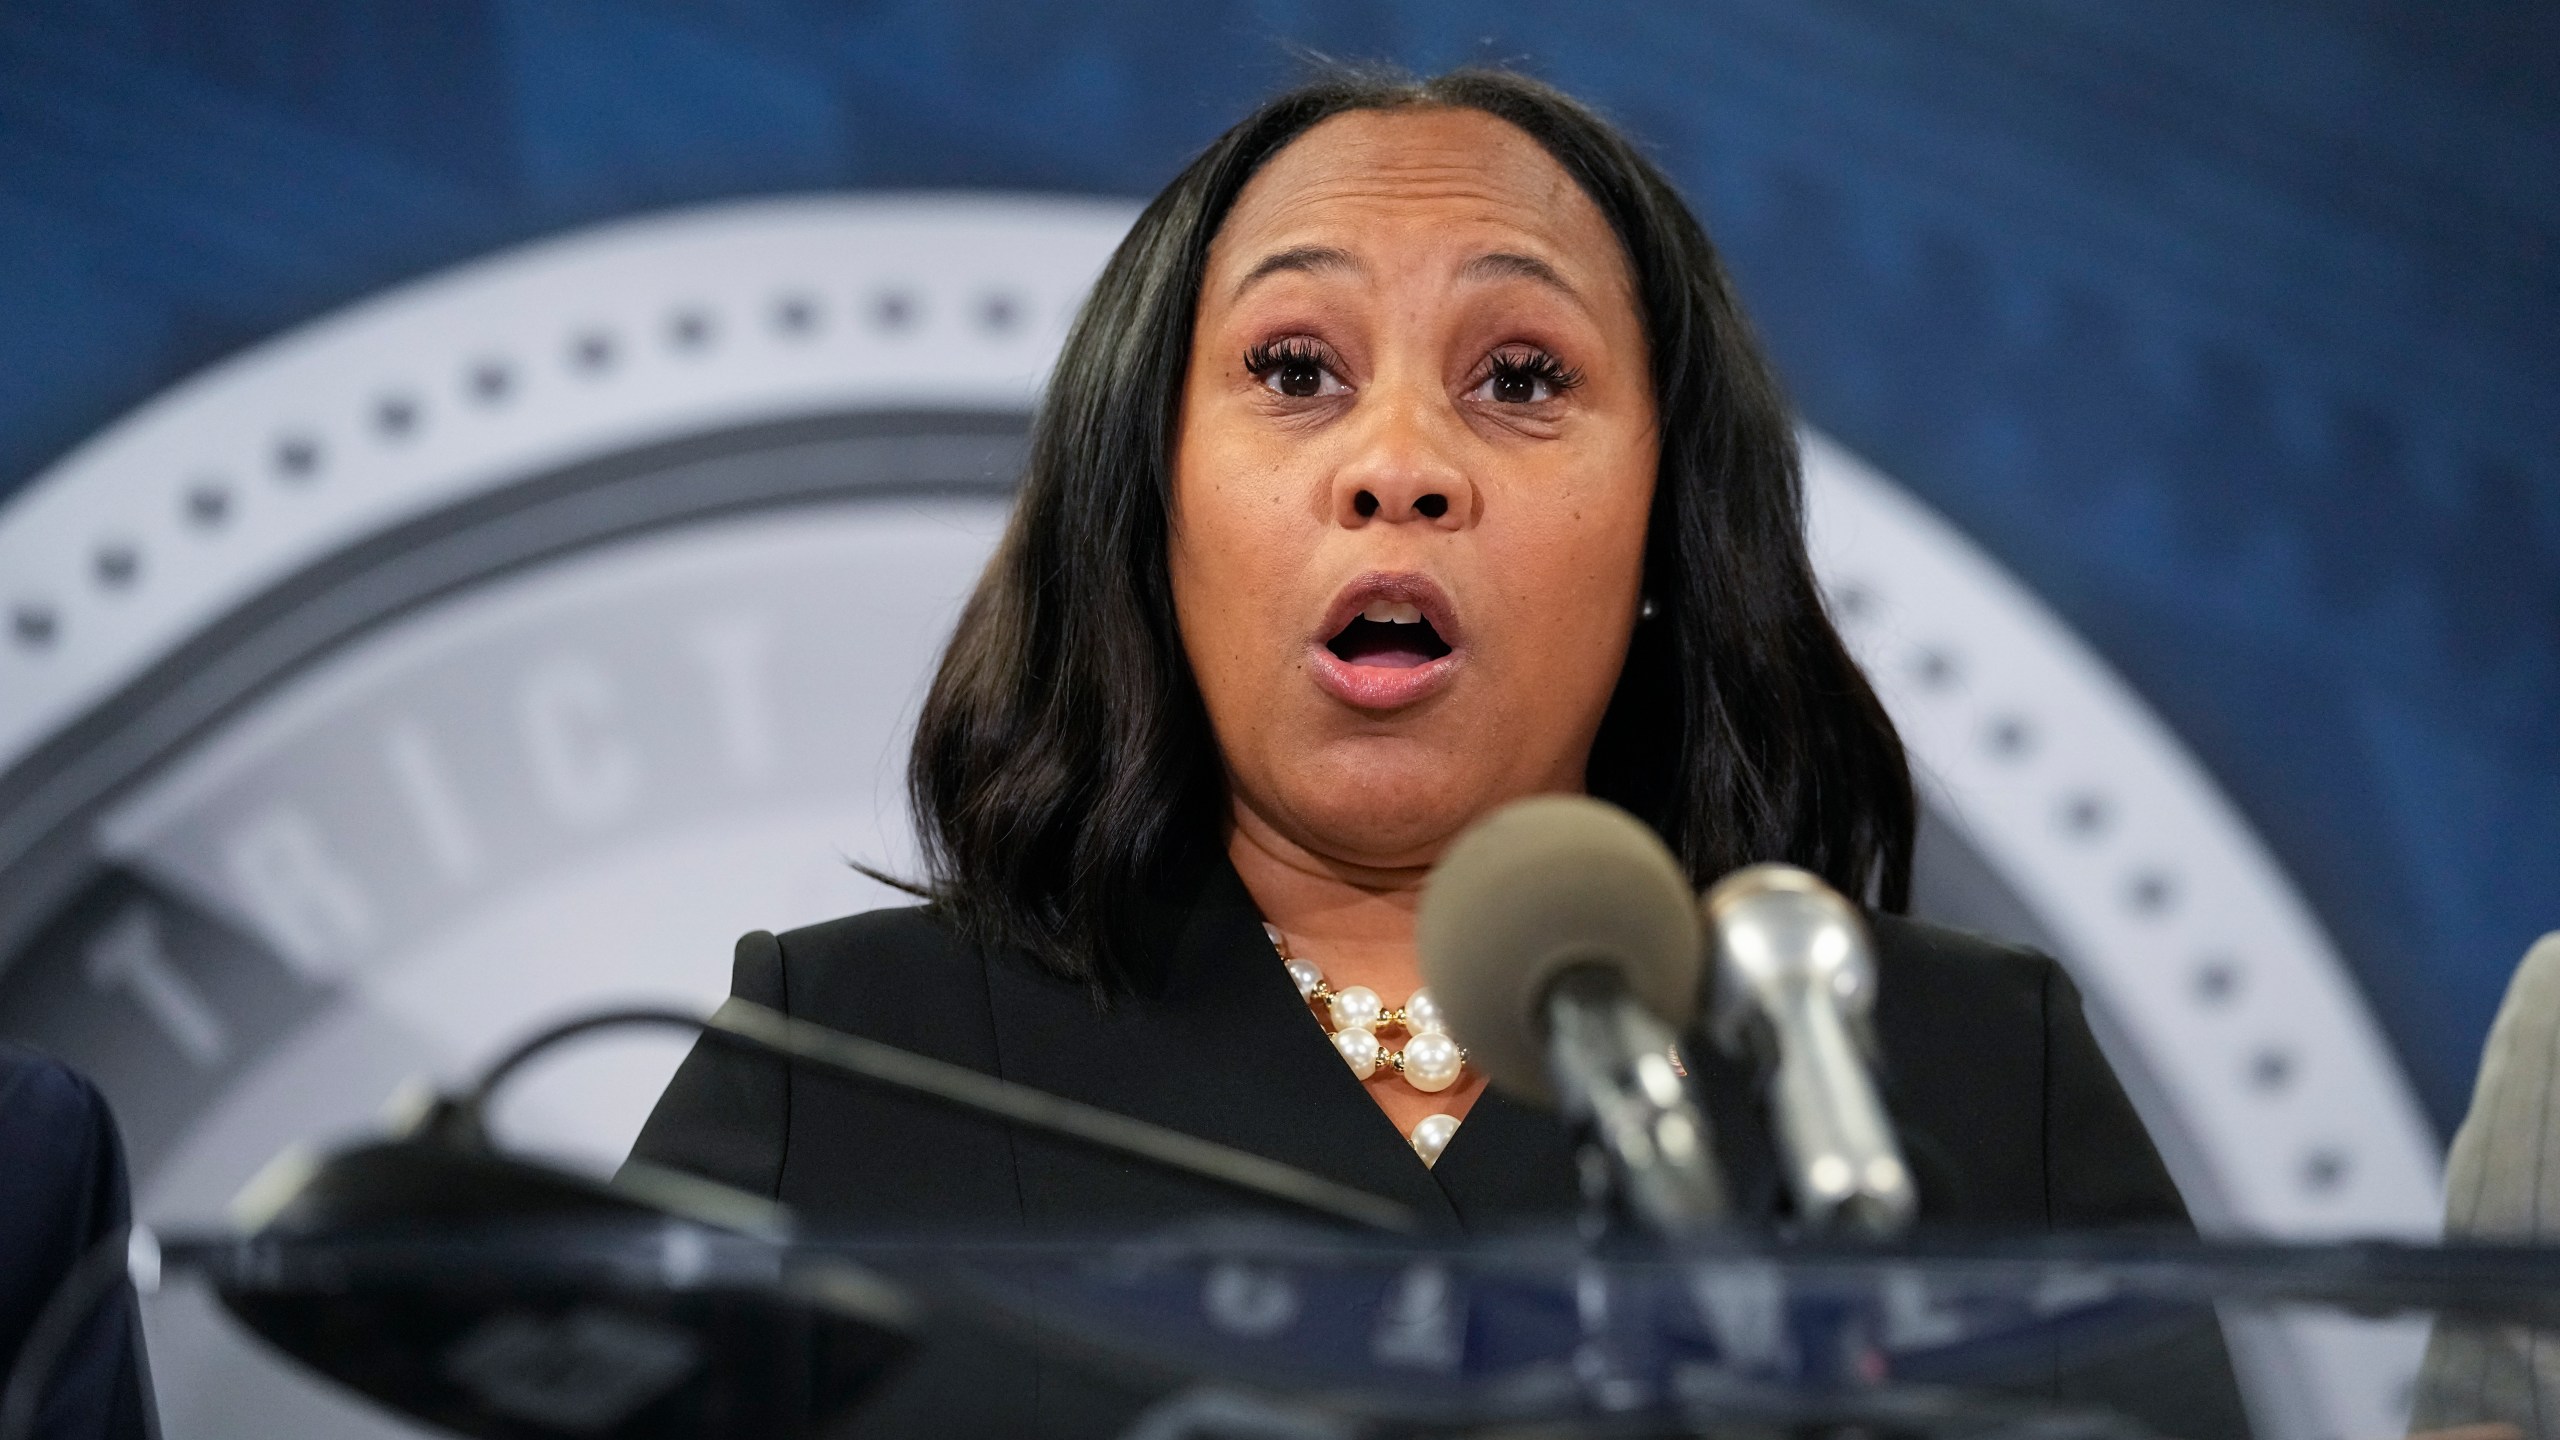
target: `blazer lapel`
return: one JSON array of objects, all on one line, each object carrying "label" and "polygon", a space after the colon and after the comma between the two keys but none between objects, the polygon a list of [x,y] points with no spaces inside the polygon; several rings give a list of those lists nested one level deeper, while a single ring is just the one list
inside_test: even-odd
[{"label": "blazer lapel", "polygon": [[1558,1116],[1489,1086],[1478,1097],[1430,1173],[1468,1230],[1482,1232],[1571,1216],[1579,1205],[1578,1174],[1571,1136]]},{"label": "blazer lapel", "polygon": [[[989,993],[1001,1074],[1024,1083],[1268,1157],[1403,1203],[1412,1209],[1425,1231],[1451,1232],[1461,1226],[1457,1208],[1340,1059],[1273,954],[1249,895],[1221,854],[1187,885],[1140,909],[1138,945],[1153,972],[1144,991],[1099,1008],[1083,987],[1056,980],[1018,958],[989,963]],[[1247,1207],[1251,1198],[1095,1151],[1018,1135],[1016,1153],[1026,1219],[1041,1227],[1095,1228],[1196,1216],[1206,1206]]]}]

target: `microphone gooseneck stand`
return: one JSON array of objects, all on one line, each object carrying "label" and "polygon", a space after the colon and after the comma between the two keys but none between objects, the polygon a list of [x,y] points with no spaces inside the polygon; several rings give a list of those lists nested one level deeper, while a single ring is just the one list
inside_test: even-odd
[{"label": "microphone gooseneck stand", "polygon": [[638,1026],[668,1026],[698,1031],[708,1039],[796,1062],[1142,1160],[1367,1229],[1400,1234],[1413,1232],[1417,1221],[1406,1206],[1265,1157],[795,1017],[732,997],[706,1019],[671,1009],[639,1008],[598,1012],[564,1021],[530,1037],[497,1060],[436,1124],[457,1126],[452,1138],[480,1144],[490,1095],[530,1060],[565,1041],[597,1030]]},{"label": "microphone gooseneck stand", "polygon": [[1669,1026],[1632,998],[1613,974],[1597,967],[1576,967],[1562,973],[1549,991],[1546,1006],[1550,1024],[1549,1068],[1567,1116],[1585,1131],[1603,1162],[1590,1173],[1604,1183],[1584,1187],[1598,1219],[1605,1219],[1613,1200],[1654,1233],[1678,1238],[1725,1219],[1728,1201],[1709,1123],[1671,1059],[1677,1037]]}]

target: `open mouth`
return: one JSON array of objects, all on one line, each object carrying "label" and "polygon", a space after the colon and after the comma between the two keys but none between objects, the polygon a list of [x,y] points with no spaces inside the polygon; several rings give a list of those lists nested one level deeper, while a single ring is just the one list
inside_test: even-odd
[{"label": "open mouth", "polygon": [[1374,600],[1326,643],[1326,648],[1345,664],[1390,669],[1413,669],[1451,654],[1451,649],[1417,605],[1408,601]]}]

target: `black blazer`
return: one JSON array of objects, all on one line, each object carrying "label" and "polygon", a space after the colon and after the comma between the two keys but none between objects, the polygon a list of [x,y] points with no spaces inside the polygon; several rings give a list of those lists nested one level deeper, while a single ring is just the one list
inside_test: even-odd
[{"label": "black blazer", "polygon": [[[733,993],[777,1010],[1262,1154],[1408,1204],[1435,1233],[1473,1233],[1571,1215],[1578,1200],[1569,1136],[1554,1116],[1488,1089],[1434,1167],[1426,1168],[1338,1057],[1275,957],[1248,893],[1222,857],[1175,894],[1149,902],[1135,926],[1144,987],[1107,1005],[1019,956],[966,946],[927,908],[881,911],[737,943]],[[2047,957],[1881,914],[1873,917],[1880,985],[1876,1021],[1889,1098],[1919,1176],[1924,1220],[2037,1228],[2188,1225],[2177,1190],[2086,1027],[2074,986]],[[632,1157],[777,1198],[813,1222],[900,1231],[1131,1228],[1241,1208],[1237,1192],[1074,1145],[1045,1139],[705,1042],[684,1063],[642,1132]],[[872,1410],[878,1433],[1107,1434],[1135,1401],[1028,1354],[928,1358]],[[1768,1216],[1784,1206],[1770,1138],[1748,1075],[1699,1046],[1690,1050],[1739,1209]],[[2236,1401],[2217,1335],[2197,1333],[2139,1364],[2134,1402],[2159,1413],[2158,1366],[2174,1366],[2180,1390],[2211,1397],[2203,1413],[2171,1412],[2178,1435],[2239,1434]],[[2108,1376],[2058,1381],[2066,1391],[2106,1400],[2118,1388]]]}]

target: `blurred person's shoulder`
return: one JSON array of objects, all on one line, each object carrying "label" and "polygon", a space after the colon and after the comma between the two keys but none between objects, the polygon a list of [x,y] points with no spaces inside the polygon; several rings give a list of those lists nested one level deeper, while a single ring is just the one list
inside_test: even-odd
[{"label": "blurred person's shoulder", "polygon": [[[37,1187],[49,1194],[64,1194],[112,1179],[111,1188],[121,1189],[118,1137],[108,1104],[93,1082],[64,1062],[26,1046],[0,1040],[0,1152],[9,1162],[0,1175],[0,1197],[13,1188]],[[0,1211],[15,1208],[0,1200]]]},{"label": "blurred person's shoulder", "polygon": [[103,1103],[93,1083],[66,1064],[48,1054],[20,1044],[0,1039],[0,1115],[15,1120],[21,1116],[79,1126],[103,1114]]},{"label": "blurred person's shoulder", "polygon": [[0,1355],[15,1354],[47,1297],[81,1255],[128,1220],[129,1194],[118,1131],[105,1099],[92,1081],[60,1060],[25,1046],[0,1041]]}]

